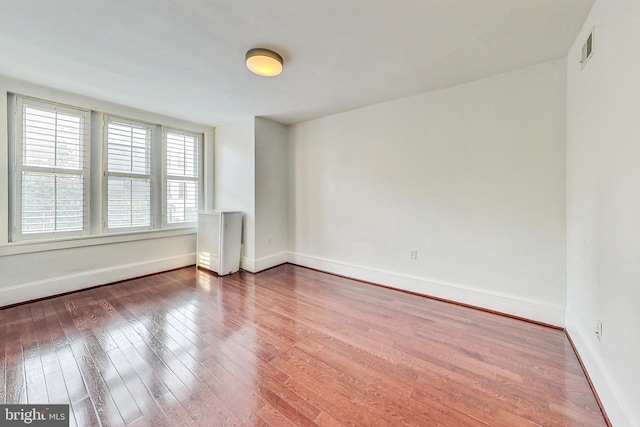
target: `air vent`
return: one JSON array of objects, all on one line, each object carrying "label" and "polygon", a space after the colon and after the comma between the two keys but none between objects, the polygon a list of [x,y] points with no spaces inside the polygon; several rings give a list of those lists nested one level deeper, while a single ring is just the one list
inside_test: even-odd
[{"label": "air vent", "polygon": [[588,36],[582,48],[582,53],[580,62],[583,69],[587,62],[593,55],[594,30],[593,29]]}]

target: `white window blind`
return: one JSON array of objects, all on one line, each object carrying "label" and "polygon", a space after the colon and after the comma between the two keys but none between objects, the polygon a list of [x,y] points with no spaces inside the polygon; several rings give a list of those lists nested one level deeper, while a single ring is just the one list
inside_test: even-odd
[{"label": "white window blind", "polygon": [[101,234],[107,232],[126,233],[176,227],[196,227],[199,207],[203,133],[197,133],[201,126],[194,126],[194,130],[180,130],[140,118],[127,118],[89,109],[16,94],[8,94],[8,169],[8,212],[9,238],[11,242],[75,237]]},{"label": "white window blind", "polygon": [[42,238],[48,235],[83,235],[88,229],[88,173],[90,112],[83,110],[21,97],[17,97],[16,156],[16,166],[14,178],[16,182],[16,201],[15,220],[20,223],[14,227],[14,239],[38,237]]},{"label": "white window blind", "polygon": [[106,151],[106,212],[108,229],[126,229],[151,228],[151,128],[143,124],[107,119],[105,129]]},{"label": "white window blind", "polygon": [[201,135],[168,129],[164,134],[165,148],[165,163],[166,191],[165,216],[167,224],[175,224],[192,223],[197,221],[198,207],[198,200],[199,154]]}]

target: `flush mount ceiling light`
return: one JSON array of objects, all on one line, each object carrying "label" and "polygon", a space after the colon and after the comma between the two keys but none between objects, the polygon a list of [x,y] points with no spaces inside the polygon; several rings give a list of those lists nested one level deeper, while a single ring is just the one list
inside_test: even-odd
[{"label": "flush mount ceiling light", "polygon": [[283,60],[280,55],[273,51],[261,48],[250,49],[246,54],[246,65],[249,70],[256,74],[263,76],[275,76],[281,74],[283,67]]}]

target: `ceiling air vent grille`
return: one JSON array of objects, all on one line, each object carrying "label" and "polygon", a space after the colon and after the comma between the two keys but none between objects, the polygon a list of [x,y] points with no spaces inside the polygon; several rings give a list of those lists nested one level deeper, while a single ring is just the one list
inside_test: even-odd
[{"label": "ceiling air vent grille", "polygon": [[582,70],[584,68],[588,60],[593,56],[594,38],[594,32],[593,29],[588,36],[582,48],[581,59],[580,61]]}]

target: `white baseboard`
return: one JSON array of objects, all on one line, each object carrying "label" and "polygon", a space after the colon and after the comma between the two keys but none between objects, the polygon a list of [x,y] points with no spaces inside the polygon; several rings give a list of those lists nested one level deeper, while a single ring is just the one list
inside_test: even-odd
[{"label": "white baseboard", "polygon": [[595,350],[589,342],[579,330],[567,324],[566,331],[574,345],[594,387],[612,425],[618,427],[618,426],[639,427],[638,421],[632,422],[633,418],[629,409],[631,405],[627,397],[615,391],[619,389],[613,384],[606,365],[597,354]]},{"label": "white baseboard", "polygon": [[250,271],[248,272],[254,273],[256,272],[255,267],[255,258],[241,257],[240,262],[240,268],[243,270]]},{"label": "white baseboard", "polygon": [[288,262],[288,252],[281,252],[275,254],[260,258],[255,259],[251,258],[241,258],[241,268],[252,273],[257,273],[268,269]]},{"label": "white baseboard", "polygon": [[274,267],[288,262],[288,252],[281,252],[272,255],[260,258],[255,260],[255,272],[258,272]]},{"label": "white baseboard", "polygon": [[565,307],[544,302],[456,284],[439,282],[418,277],[391,272],[295,253],[288,253],[288,262],[294,264],[344,276],[429,296],[440,298],[499,312],[559,327],[564,327],[565,321]]},{"label": "white baseboard", "polygon": [[65,293],[151,274],[195,264],[195,252],[183,255],[141,262],[88,271],[80,273],[22,284],[0,289],[0,307]]}]

